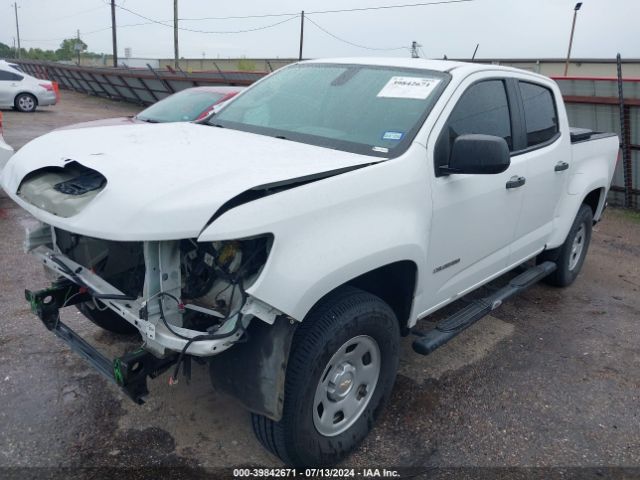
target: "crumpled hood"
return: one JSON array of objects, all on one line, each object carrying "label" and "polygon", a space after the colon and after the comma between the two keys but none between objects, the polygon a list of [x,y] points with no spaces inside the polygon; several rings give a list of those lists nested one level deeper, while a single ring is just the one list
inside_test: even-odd
[{"label": "crumpled hood", "polygon": [[[213,215],[224,203],[237,195],[254,187],[378,161],[379,158],[338,151],[260,135],[192,123],[169,123],[167,124],[116,126],[56,131],[35,139],[17,152],[7,164],[0,178],[0,184],[12,198],[41,221],[80,234],[112,240],[164,240],[196,237]],[[106,186],[80,213],[68,218],[61,218],[27,203],[16,194],[21,182],[29,172],[48,166],[63,167],[70,159],[99,172],[108,180]]]}]

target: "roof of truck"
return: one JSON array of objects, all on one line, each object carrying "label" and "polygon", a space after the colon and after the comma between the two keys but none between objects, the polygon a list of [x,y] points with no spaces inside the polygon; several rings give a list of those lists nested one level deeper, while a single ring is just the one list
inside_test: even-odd
[{"label": "roof of truck", "polygon": [[498,65],[477,63],[463,62],[444,60],[435,60],[418,58],[396,57],[352,57],[350,58],[333,58],[309,60],[300,63],[327,63],[350,64],[369,65],[404,68],[417,68],[445,72],[452,72],[466,74],[472,73],[477,71],[496,70],[523,73],[536,77],[547,78],[538,74],[529,71],[511,67]]}]

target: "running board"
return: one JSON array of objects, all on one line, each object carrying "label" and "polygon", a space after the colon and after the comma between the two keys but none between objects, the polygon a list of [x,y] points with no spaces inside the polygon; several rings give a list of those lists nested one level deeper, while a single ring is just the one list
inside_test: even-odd
[{"label": "running board", "polygon": [[554,262],[548,261],[529,269],[510,280],[509,284],[492,294],[471,303],[451,316],[439,322],[433,330],[427,332],[413,331],[412,333],[420,337],[412,343],[414,351],[422,355],[427,355],[446,343],[467,328],[497,308],[507,299],[523,291],[555,271],[557,267]]}]

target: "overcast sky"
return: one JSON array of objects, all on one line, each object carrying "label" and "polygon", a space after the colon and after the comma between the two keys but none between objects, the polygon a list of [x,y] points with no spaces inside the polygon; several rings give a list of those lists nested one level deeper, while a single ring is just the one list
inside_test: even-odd
[{"label": "overcast sky", "polygon": [[[478,58],[563,58],[566,53],[575,0],[474,0],[462,3],[346,13],[311,14],[310,18],[327,31],[350,42],[372,48],[408,47],[402,50],[370,50],[349,45],[333,38],[308,21],[305,28],[304,57],[360,56],[378,55],[405,56],[412,40],[419,41],[425,57],[469,58],[479,42]],[[23,47],[57,48],[62,38],[75,36],[77,28],[90,51],[111,53],[111,34],[110,29],[89,33],[110,26],[110,9],[105,0],[16,0],[19,6],[20,30]],[[640,41],[638,37],[638,21],[640,17],[640,0],[585,0],[578,16],[572,57],[613,58],[618,51],[625,57],[640,58]],[[300,25],[298,17],[269,29],[237,34],[210,34],[180,31],[180,57],[257,57],[262,58],[297,57]],[[179,17],[184,19],[288,13],[392,5],[417,2],[421,0],[272,0],[268,2],[179,0]],[[122,9],[117,9],[119,55],[123,55],[124,47],[131,47],[134,57],[166,58],[173,56],[173,29],[159,24],[132,26],[146,20]],[[195,21],[181,20],[180,27],[210,31],[238,31],[267,26],[288,19],[283,17]],[[121,5],[151,19],[172,22],[173,0],[116,0]],[[0,42],[11,45],[16,34],[12,1],[0,0]]]}]

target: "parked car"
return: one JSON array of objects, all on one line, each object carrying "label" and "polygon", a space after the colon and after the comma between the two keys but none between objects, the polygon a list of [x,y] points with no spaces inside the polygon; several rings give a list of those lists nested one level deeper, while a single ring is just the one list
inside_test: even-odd
[{"label": "parked car", "polygon": [[33,77],[23,72],[14,65],[0,59],[0,108],[14,108],[22,112],[34,112],[38,106],[49,106],[54,105],[59,101],[60,97],[59,90],[57,84],[48,80],[44,80]]},{"label": "parked car", "polygon": [[134,116],[103,119],[74,124],[59,128],[58,130],[105,126],[152,123],[186,122],[203,120],[212,113],[215,107],[220,106],[228,101],[245,88],[241,87],[230,87],[220,86],[214,87],[204,86],[186,89],[171,95],[153,104]]},{"label": "parked car", "polygon": [[10,157],[14,154],[14,149],[9,145],[5,141],[3,135],[3,114],[0,110],[0,173],[1,173],[5,165],[8,161]]},{"label": "parked car", "polygon": [[[49,289],[26,292],[31,308],[49,328],[138,403],[148,394],[146,379],[171,368],[169,385],[177,383],[181,366],[188,376],[191,358],[208,360],[213,386],[231,394],[252,413],[252,425],[261,443],[290,466],[327,465],[340,461],[365,438],[391,392],[399,362],[400,336],[415,333],[414,351],[429,354],[516,293],[541,279],[563,288],[573,283],[585,260],[594,223],[601,219],[617,156],[617,135],[570,129],[560,90],[551,79],[529,72],[500,66],[413,59],[358,58],[301,62],[279,70],[250,87],[204,124],[186,123],[55,132],[28,143],[8,162],[0,181],[8,196],[43,223],[27,234],[26,248],[59,278]],[[140,332],[142,349],[109,360],[60,320],[60,310],[74,304],[94,323],[113,332]],[[526,268],[502,288],[473,302],[426,332],[415,331],[416,321],[519,266]]]}]

